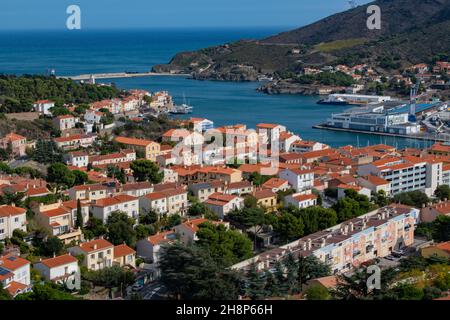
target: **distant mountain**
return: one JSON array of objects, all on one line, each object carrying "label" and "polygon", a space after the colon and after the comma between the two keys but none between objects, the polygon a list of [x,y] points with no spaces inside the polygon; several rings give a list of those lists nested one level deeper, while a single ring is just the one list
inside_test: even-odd
[{"label": "distant mountain", "polygon": [[[309,25],[260,40],[247,40],[190,52],[179,53],[168,64],[155,66],[154,71],[188,72],[193,74],[194,78],[201,79],[231,80],[235,81],[256,80],[261,74],[272,74],[279,78],[284,78],[306,66],[318,66],[342,63],[350,64],[367,63],[387,72],[418,62],[431,62],[436,55],[450,56],[450,0],[378,0],[366,5],[333,15]],[[381,8],[381,30],[369,30],[366,25],[367,17],[367,7],[374,4]]]}]

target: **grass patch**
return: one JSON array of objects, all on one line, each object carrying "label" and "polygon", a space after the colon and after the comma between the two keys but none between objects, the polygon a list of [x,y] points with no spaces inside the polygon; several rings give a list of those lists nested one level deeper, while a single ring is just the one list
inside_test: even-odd
[{"label": "grass patch", "polygon": [[334,41],[325,43],[321,43],[315,46],[314,49],[321,52],[331,52],[343,49],[351,48],[358,45],[364,44],[368,40],[364,38],[354,38],[356,39],[352,39],[338,40]]}]

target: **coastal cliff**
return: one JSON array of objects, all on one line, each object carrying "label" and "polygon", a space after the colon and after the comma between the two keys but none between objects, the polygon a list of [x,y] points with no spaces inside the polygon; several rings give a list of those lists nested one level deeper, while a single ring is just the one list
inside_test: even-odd
[{"label": "coastal cliff", "polygon": [[[392,75],[414,64],[421,63],[432,63],[438,57],[450,57],[450,0],[379,0],[372,3],[330,16],[307,26],[259,40],[244,40],[190,52],[177,53],[169,63],[154,66],[153,71],[158,72],[187,73],[199,80],[238,81],[254,81],[265,75],[273,78],[274,82],[261,86],[260,91],[273,94],[278,93],[297,93],[306,94],[314,90],[316,85],[325,83],[304,84],[289,80],[301,74],[305,68],[319,68],[341,64],[352,66],[364,63],[377,71],[379,75]],[[367,6],[371,4],[379,5],[382,11],[382,30],[369,30],[365,24],[368,17]]]}]

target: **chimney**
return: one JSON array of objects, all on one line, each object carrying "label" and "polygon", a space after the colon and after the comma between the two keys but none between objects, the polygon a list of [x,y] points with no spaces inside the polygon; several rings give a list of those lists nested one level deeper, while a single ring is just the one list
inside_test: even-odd
[{"label": "chimney", "polygon": [[323,248],[326,244],[326,238],[322,238],[321,243],[321,247]]},{"label": "chimney", "polygon": [[354,225],[351,221],[349,224],[349,228],[350,232],[353,232],[354,230]]},{"label": "chimney", "polygon": [[310,238],[306,241],[308,241],[308,250],[310,251],[312,248],[312,241]]},{"label": "chimney", "polygon": [[97,250],[97,244],[94,244],[93,247],[94,250]]},{"label": "chimney", "polygon": [[302,245],[303,251],[306,251],[307,247],[307,243],[305,241]]}]

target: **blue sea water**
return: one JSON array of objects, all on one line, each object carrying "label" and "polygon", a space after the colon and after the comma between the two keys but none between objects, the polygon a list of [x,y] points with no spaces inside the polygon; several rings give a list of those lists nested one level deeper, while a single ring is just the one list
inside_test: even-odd
[{"label": "blue sea water", "polygon": [[[149,71],[153,65],[168,62],[177,52],[197,49],[242,39],[258,39],[282,31],[284,28],[250,29],[165,29],[110,31],[28,31],[12,32],[0,31],[0,73],[13,74],[43,74],[54,68],[57,75],[73,75],[91,73],[135,71]],[[304,139],[321,141],[335,147],[349,144],[364,146],[370,144],[385,143],[399,147],[416,147],[423,148],[431,143],[406,139],[312,129],[313,125],[324,122],[331,113],[341,111],[347,107],[338,106],[316,105],[317,97],[311,96],[267,95],[257,92],[258,83],[243,83],[204,81],[197,81],[180,77],[157,77],[118,79],[111,80],[118,86],[126,89],[140,88],[152,91],[161,90],[168,90],[178,104],[185,100],[195,108],[191,116],[204,117],[214,121],[216,126],[228,124],[243,123],[253,128],[258,122],[271,122],[285,125]]]}]

